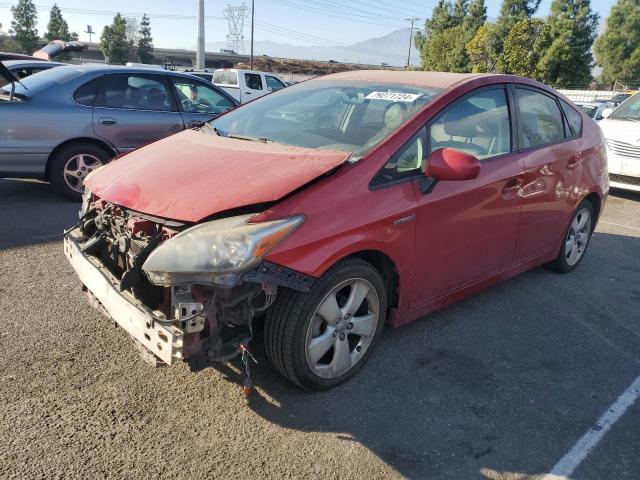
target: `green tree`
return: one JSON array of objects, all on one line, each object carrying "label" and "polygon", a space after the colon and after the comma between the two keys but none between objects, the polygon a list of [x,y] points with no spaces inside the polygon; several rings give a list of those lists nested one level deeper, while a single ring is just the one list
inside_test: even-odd
[{"label": "green tree", "polygon": [[598,15],[592,12],[589,0],[554,0],[551,6],[551,14],[547,20],[551,40],[551,44],[540,60],[540,68],[545,71],[545,76],[550,84],[560,87],[579,86],[586,86],[592,79],[591,71],[593,64],[593,55],[591,51],[596,35],[596,31],[598,23]]},{"label": "green tree", "polygon": [[594,49],[597,62],[603,69],[601,81],[608,83],[618,81],[625,84],[640,82],[640,0],[619,0],[612,8],[607,20],[605,32],[596,40]]},{"label": "green tree", "polygon": [[24,53],[21,47],[15,40],[12,36],[2,30],[2,25],[0,22],[0,51],[16,53]]},{"label": "green tree", "polygon": [[31,0],[19,0],[16,5],[11,8],[14,19],[11,24],[15,40],[24,52],[31,54],[38,49],[38,43],[39,39],[37,29],[37,11],[35,5]]},{"label": "green tree", "polygon": [[492,37],[492,32],[493,24],[486,23],[477,30],[475,35],[466,45],[466,50],[469,57],[472,73],[487,73],[495,71],[496,66],[494,58],[490,53],[490,44]]},{"label": "green tree", "polygon": [[496,62],[497,62],[502,53],[504,44],[508,35],[515,24],[519,21],[529,19],[537,10],[541,0],[503,0],[501,7],[500,14],[492,31],[492,36],[490,44],[490,52]]},{"label": "green tree", "polygon": [[144,14],[140,23],[139,36],[137,48],[137,52],[141,62],[144,63],[155,63],[155,58],[153,54],[153,40],[151,34],[150,21],[148,16]]},{"label": "green tree", "polygon": [[425,21],[425,33],[416,35],[416,47],[420,50],[422,68],[430,70],[462,72],[470,71],[471,65],[465,46],[475,35],[478,29],[486,19],[486,8],[483,0],[473,0],[470,4],[468,0],[456,0],[455,4],[450,1],[440,0],[434,9],[431,18]]},{"label": "green tree", "polygon": [[[70,32],[67,22],[64,19],[61,11],[57,4],[54,4],[50,12],[50,18],[47,27],[47,31],[44,36],[49,42],[55,40],[71,41],[78,40],[78,34],[74,32]],[[71,60],[71,54],[67,53],[61,53],[57,59],[62,60]]]},{"label": "green tree", "polygon": [[55,40],[57,39],[65,41],[71,41],[78,40],[78,33],[69,31],[68,23],[64,19],[61,11],[57,4],[54,4],[50,12],[50,18],[47,27],[47,31],[44,36],[49,41]]},{"label": "green tree", "polygon": [[534,18],[520,20],[513,27],[505,39],[502,55],[498,58],[497,67],[498,72],[518,75],[538,80],[543,82],[547,82],[546,72],[540,67],[540,60],[547,50],[551,42],[550,27],[541,19]]},{"label": "green tree", "polygon": [[101,49],[105,58],[108,63],[117,64],[125,64],[129,58],[129,47],[126,36],[127,24],[126,20],[119,12],[114,18],[112,24],[104,27],[100,40]]}]

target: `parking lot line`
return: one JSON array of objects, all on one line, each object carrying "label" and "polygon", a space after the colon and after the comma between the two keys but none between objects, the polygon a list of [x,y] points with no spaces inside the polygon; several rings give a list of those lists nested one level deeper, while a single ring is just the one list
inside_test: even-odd
[{"label": "parking lot line", "polygon": [[567,454],[558,461],[549,474],[544,475],[541,480],[566,480],[597,445],[611,428],[622,416],[626,411],[640,396],[640,375],[618,398],[597,421],[595,425],[578,440]]},{"label": "parking lot line", "polygon": [[604,220],[599,222],[600,223],[604,224],[618,227],[627,229],[636,230],[640,231],[640,227],[636,227],[613,222],[605,221]]}]

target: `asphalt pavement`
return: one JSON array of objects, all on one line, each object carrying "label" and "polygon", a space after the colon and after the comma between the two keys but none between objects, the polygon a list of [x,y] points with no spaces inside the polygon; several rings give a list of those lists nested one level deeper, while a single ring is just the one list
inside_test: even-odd
[{"label": "asphalt pavement", "polygon": [[[355,378],[334,390],[321,393],[304,392],[289,384],[272,369],[260,345],[254,347],[259,364],[253,368],[256,391],[248,403],[242,395],[239,361],[214,366],[202,361],[154,369],[142,362],[125,332],[90,308],[62,252],[61,231],[76,222],[78,205],[57,198],[45,183],[0,179],[0,478],[333,478],[516,479],[540,478],[555,466],[640,374],[640,196],[613,191],[584,261],[575,272],[564,276],[539,268],[399,329],[387,328],[372,358]],[[640,479],[640,400],[632,404],[578,466],[571,479]]]}]

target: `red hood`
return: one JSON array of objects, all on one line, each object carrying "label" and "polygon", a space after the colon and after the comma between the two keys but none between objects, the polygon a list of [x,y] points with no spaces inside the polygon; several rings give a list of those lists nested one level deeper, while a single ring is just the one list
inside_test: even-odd
[{"label": "red hood", "polygon": [[278,200],[287,194],[344,162],[348,156],[348,152],[310,149],[219,137],[198,131],[188,130],[146,146],[114,161],[90,175],[86,180],[86,185],[100,198],[137,211],[160,217],[191,222],[195,222],[213,214],[234,208]]}]

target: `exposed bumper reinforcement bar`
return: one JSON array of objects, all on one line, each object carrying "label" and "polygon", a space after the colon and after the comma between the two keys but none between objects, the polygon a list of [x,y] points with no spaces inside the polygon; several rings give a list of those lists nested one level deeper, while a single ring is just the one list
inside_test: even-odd
[{"label": "exposed bumper reinforcement bar", "polygon": [[158,318],[146,307],[139,305],[130,293],[126,291],[122,292],[115,286],[116,282],[112,275],[97,263],[82,253],[71,232],[67,232],[64,238],[64,253],[83,284],[103,308],[98,309],[107,314],[136,340],[167,364],[171,365],[174,360],[183,359],[183,332],[175,326],[166,324],[166,320]]}]

